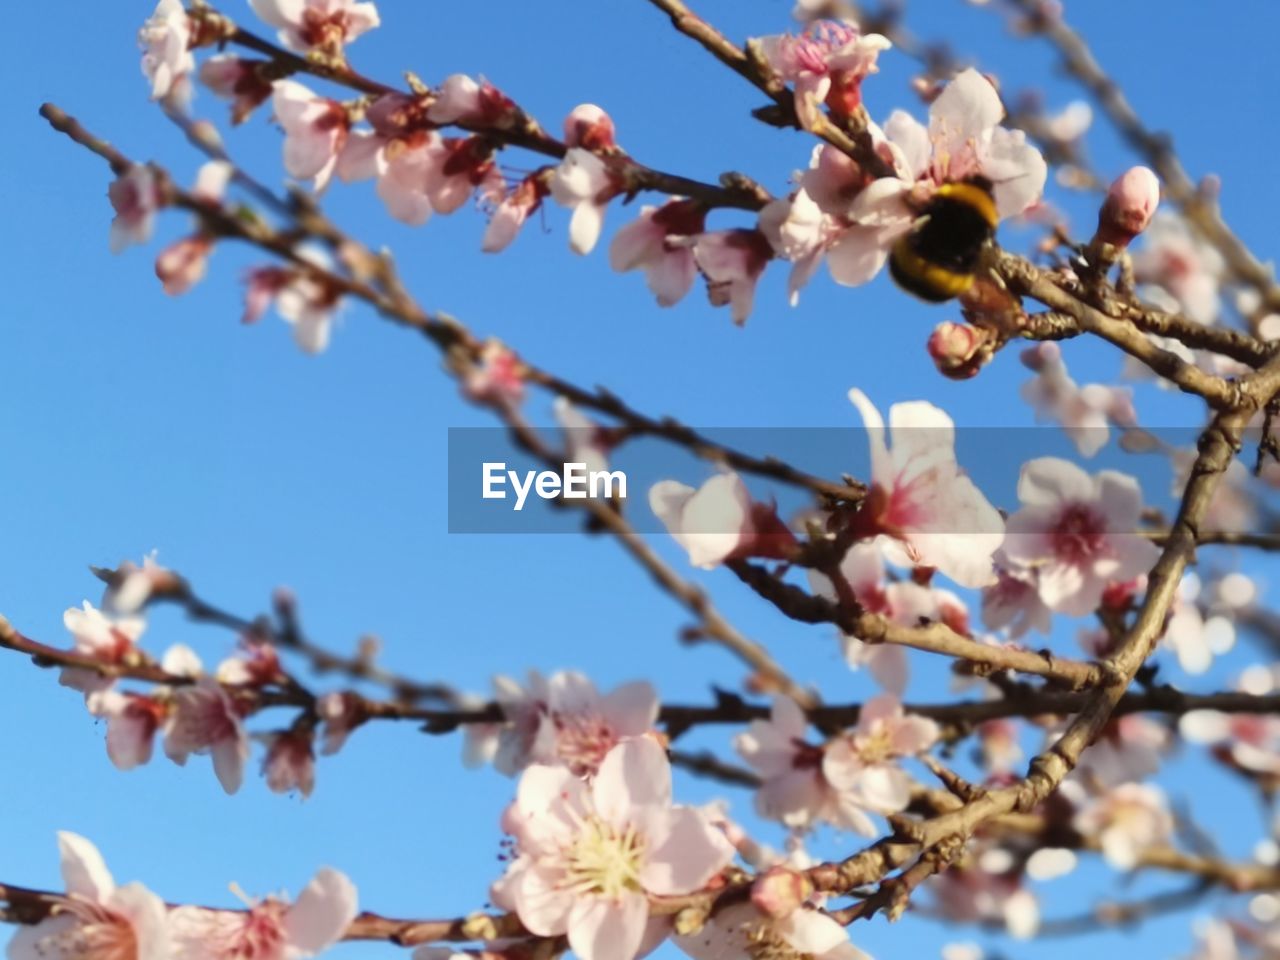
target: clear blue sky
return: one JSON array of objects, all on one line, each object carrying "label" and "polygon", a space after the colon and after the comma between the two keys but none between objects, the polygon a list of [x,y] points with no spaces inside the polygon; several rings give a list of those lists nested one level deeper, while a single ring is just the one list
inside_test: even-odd
[{"label": "clear blue sky", "polygon": [[[446,535],[446,428],[488,422],[461,402],[427,346],[354,307],[324,357],[301,356],[278,320],[241,328],[239,275],[259,258],[219,249],[206,282],[180,301],[165,297],[151,272],[158,244],[110,257],[104,165],[46,129],[35,110],[51,99],[138,158],[154,158],[188,179],[199,161],[147,100],[133,36],[152,4],[47,2],[8,9],[3,101],[4,312],[0,315],[0,611],[31,636],[63,644],[62,610],[100,593],[86,569],[156,549],[211,599],[245,614],[263,610],[276,584],[294,587],[315,640],[345,649],[366,631],[383,637],[388,665],[484,691],[491,672],[580,667],[606,687],[650,670],[666,699],[690,701],[741,679],[738,665],[714,649],[680,650],[674,636],[686,620],[607,539]],[[227,902],[229,880],[252,892],[299,888],[322,863],[346,870],[359,886],[362,906],[392,915],[450,915],[479,907],[499,867],[497,819],[513,785],[492,771],[462,772],[457,739],[374,725],[319,767],[316,795],[307,803],[270,794],[255,775],[229,799],[201,759],[182,770],[162,760],[127,775],[111,769],[96,725],[54,677],[9,654],[0,662],[0,768],[7,771],[0,880],[41,886],[58,883],[54,830],[71,829],[95,839],[120,880],[141,879],[172,901]],[[416,296],[573,380],[606,384],[641,408],[705,426],[855,426],[845,392],[856,384],[879,404],[928,397],[970,426],[1029,425],[1014,388],[1026,376],[1011,351],[966,385],[941,380],[922,349],[931,325],[954,314],[907,300],[882,278],[866,290],[846,291],[820,275],[794,311],[785,306],[782,270],[767,276],[745,331],[695,294],[673,311],[655,308],[636,275],[612,275],[602,248],[585,260],[567,253],[564,212],[553,210],[500,258],[478,254],[483,219],[467,211],[413,231],[388,219],[368,185],[334,188],[326,204],[337,220],[375,246],[391,245]],[[643,0],[430,4],[383,0],[383,26],[350,48],[359,67],[393,82],[408,67],[434,83],[455,70],[487,75],[553,129],[574,104],[595,100],[614,115],[621,143],[646,162],[706,179],[738,167],[775,189],[808,160],[809,141],[750,120],[760,97],[685,41]],[[1280,189],[1266,167],[1279,144],[1261,95],[1274,90],[1274,44],[1280,13],[1264,4],[1135,3],[1067,5],[1151,124],[1172,130],[1191,174],[1220,173],[1226,218],[1267,255]],[[920,2],[912,26],[975,54],[1012,84],[1040,84],[1055,107],[1074,98],[1040,44],[1011,44],[997,17],[955,0]],[[706,576],[728,614],[834,700],[868,696],[868,678],[845,673],[829,633],[795,628],[717,574]],[[855,942],[878,956],[934,956],[948,937],[984,937],[915,920],[891,930],[880,920],[854,928]],[[1232,783],[1196,796],[1181,774],[1164,781],[1226,828],[1227,849],[1245,855],[1258,813]],[[700,10],[736,38],[788,28],[789,0],[703,0]],[[261,112],[228,139],[235,156],[265,179],[279,179],[279,136]],[[153,650],[188,641],[211,663],[230,651],[231,636],[156,615],[146,638]],[[1187,923],[1176,920],[1145,927],[1141,941],[1106,934],[1087,946],[1171,956],[1188,943]],[[874,116],[910,103],[910,63],[890,52],[866,94]],[[1090,868],[1043,891],[1046,916],[1074,913],[1089,903],[1104,873]],[[1195,423],[1191,405],[1143,385],[1137,405],[1146,423]],[[1066,357],[1081,380],[1113,375],[1119,361],[1088,344],[1068,344]],[[1104,127],[1089,140],[1100,169],[1113,174],[1129,163]],[[1086,944],[1068,941],[1008,948],[1011,956],[1069,957]],[[226,107],[202,89],[195,109],[224,123]],[[390,946],[343,946],[338,957],[392,956]],[[921,664],[918,698],[942,693],[935,672]],[[181,235],[186,218],[167,216],[157,232],[160,241]],[[679,784],[692,801],[723,792],[700,782]],[[849,431],[850,464],[863,462],[862,437]],[[230,16],[251,20],[245,0],[227,0]],[[1066,199],[1084,236],[1090,212]],[[990,492],[1008,505],[1012,474]],[[614,207],[606,231],[625,223],[629,212]],[[825,836],[819,854],[850,849]],[[733,810],[747,817],[749,796],[737,793]],[[1177,883],[1161,877],[1129,893]]]}]

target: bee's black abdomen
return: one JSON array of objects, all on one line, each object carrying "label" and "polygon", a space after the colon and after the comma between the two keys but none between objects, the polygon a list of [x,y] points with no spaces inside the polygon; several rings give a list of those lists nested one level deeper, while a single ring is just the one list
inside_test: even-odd
[{"label": "bee's black abdomen", "polygon": [[984,246],[994,235],[997,214],[989,185],[984,182],[962,182],[941,185],[935,195],[921,212],[921,218],[911,230],[896,243],[890,259],[890,272],[895,281],[905,290],[929,302],[944,302],[967,291],[972,284]]}]

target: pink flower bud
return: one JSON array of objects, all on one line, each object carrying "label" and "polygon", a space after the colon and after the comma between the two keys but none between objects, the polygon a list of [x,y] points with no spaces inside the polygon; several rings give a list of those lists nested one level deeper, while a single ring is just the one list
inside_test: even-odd
[{"label": "pink flower bud", "polygon": [[939,372],[952,379],[967,379],[975,375],[988,359],[981,349],[987,338],[982,330],[968,324],[946,321],[936,326],[928,341],[927,349]]},{"label": "pink flower bud", "polygon": [[1158,179],[1150,169],[1144,166],[1136,166],[1129,169],[1111,185],[1099,215],[1097,237],[1099,241],[1121,247],[1126,246],[1149,225],[1159,202],[1160,190]]},{"label": "pink flower bud", "polygon": [[582,104],[575,108],[566,118],[564,126],[564,139],[568,147],[581,147],[593,152],[610,151],[616,149],[614,122],[603,109],[593,104]]},{"label": "pink flower bud", "polygon": [[812,883],[805,875],[782,866],[775,866],[760,875],[752,885],[751,898],[753,905],[762,913],[769,917],[779,919],[787,917],[803,905],[813,891]]},{"label": "pink flower bud", "polygon": [[296,790],[305,798],[313,792],[315,779],[315,758],[310,733],[300,733],[289,731],[272,735],[263,762],[263,772],[270,790],[277,793],[288,793]]},{"label": "pink flower bud", "polygon": [[163,286],[165,293],[175,296],[183,294],[203,278],[206,270],[208,257],[213,245],[212,237],[202,234],[197,234],[179,240],[162,250],[156,261],[155,271]]}]

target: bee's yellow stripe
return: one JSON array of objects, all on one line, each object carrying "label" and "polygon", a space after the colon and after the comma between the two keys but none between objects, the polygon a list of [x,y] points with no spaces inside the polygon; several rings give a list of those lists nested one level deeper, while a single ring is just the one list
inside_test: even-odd
[{"label": "bee's yellow stripe", "polygon": [[894,247],[891,254],[894,266],[905,281],[904,285],[919,295],[932,300],[941,301],[956,297],[970,289],[974,280],[973,274],[955,272],[927,260],[914,251],[904,237]]},{"label": "bee's yellow stripe", "polygon": [[989,191],[973,183],[957,182],[940,184],[937,188],[935,196],[952,199],[972,207],[983,217],[993,229],[997,226],[999,218],[993,197]]}]

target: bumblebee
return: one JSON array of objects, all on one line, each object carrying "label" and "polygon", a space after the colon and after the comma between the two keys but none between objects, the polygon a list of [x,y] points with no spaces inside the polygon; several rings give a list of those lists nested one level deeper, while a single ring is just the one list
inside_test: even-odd
[{"label": "bumblebee", "polygon": [[971,287],[983,247],[994,237],[998,216],[990,179],[974,177],[964,181],[940,185],[921,211],[920,216],[909,231],[896,242],[890,255],[890,273],[899,286],[925,301],[939,303],[963,294]]}]

